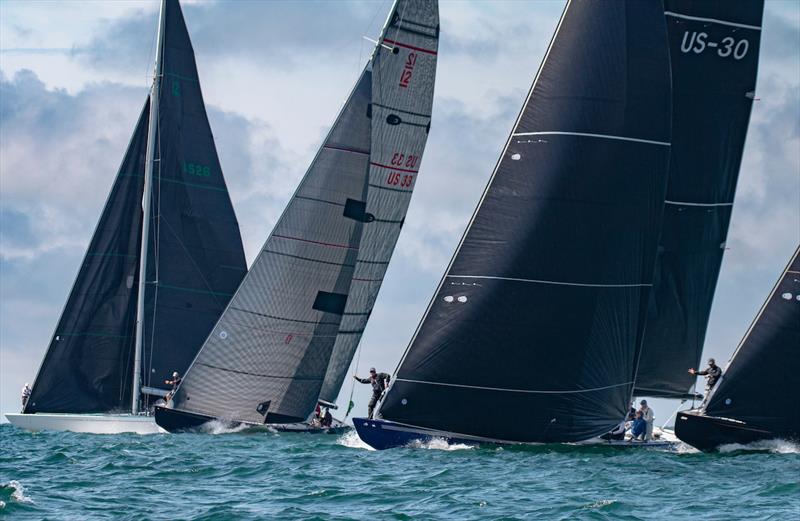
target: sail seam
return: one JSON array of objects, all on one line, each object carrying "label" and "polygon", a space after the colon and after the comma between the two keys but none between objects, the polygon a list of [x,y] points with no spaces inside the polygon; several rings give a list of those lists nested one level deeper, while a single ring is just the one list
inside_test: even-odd
[{"label": "sail seam", "polygon": [[300,323],[323,325],[328,325],[339,326],[339,322],[327,322],[312,320],[306,320],[287,318],[264,313],[260,313],[253,311],[237,307],[232,306],[229,308],[235,310],[249,314],[260,316],[266,318],[284,321]]},{"label": "sail seam", "polygon": [[733,206],[733,203],[701,203],[687,202],[679,201],[665,200],[665,204],[677,205],[682,206],[687,206],[710,207],[714,207]]},{"label": "sail seam", "polygon": [[569,286],[594,287],[617,287],[621,288],[632,287],[652,287],[652,284],[644,284],[640,283],[630,284],[601,284],[583,283],[567,282],[532,279],[517,278],[493,276],[473,275],[447,275],[447,278],[462,278],[479,279],[500,280],[516,282],[536,283]]},{"label": "sail seam", "polygon": [[512,134],[513,137],[544,135],[568,135],[586,137],[591,137],[607,139],[628,141],[665,146],[671,146],[671,143],[662,141],[652,140],[622,136],[603,134],[577,132],[559,131],[540,131],[538,132],[525,132]]},{"label": "sail seam", "polygon": [[354,264],[343,263],[328,261],[307,257],[280,252],[264,249],[263,252],[271,254],[279,255],[306,261],[339,266],[348,267],[354,267]]},{"label": "sail seam", "polygon": [[707,22],[743,28],[760,31],[762,26],[756,26],[712,18],[693,16],[670,11],[665,11],[665,15],[688,20]]},{"label": "sail seam", "polygon": [[428,49],[423,48],[406,44],[385,38],[384,37],[384,42],[397,46],[405,48],[422,52],[436,56],[438,54],[437,51],[433,51]]},{"label": "sail seam", "polygon": [[288,379],[293,380],[316,381],[320,380],[323,378],[315,377],[285,376],[275,375],[268,375],[232,369],[217,366],[201,362],[198,362],[198,365],[206,366],[210,368],[233,373],[265,378]]},{"label": "sail seam", "polygon": [[537,390],[517,389],[501,388],[460,384],[415,380],[400,378],[396,378],[397,381],[422,384],[464,388],[497,391],[536,394],[573,394],[591,392],[632,385],[633,381],[595,388],[576,390]]},{"label": "sail seam", "polygon": [[381,168],[399,171],[413,173],[418,173],[418,170],[408,169],[389,165],[385,165],[380,163],[374,162],[370,162],[370,165]]},{"label": "sail seam", "polygon": [[353,249],[357,250],[359,248],[346,245],[317,241],[295,237],[276,234],[271,235],[274,237],[302,242],[329,247],[339,248],[344,249]]},{"label": "sail seam", "polygon": [[322,148],[335,150],[365,155],[369,156],[371,152],[357,149],[353,148],[342,147],[330,145],[325,144]]},{"label": "sail seam", "polygon": [[407,110],[396,107],[393,107],[388,105],[377,103],[372,103],[372,105],[382,108],[393,111],[401,112],[407,114],[431,119],[432,116],[430,114],[426,114]]}]

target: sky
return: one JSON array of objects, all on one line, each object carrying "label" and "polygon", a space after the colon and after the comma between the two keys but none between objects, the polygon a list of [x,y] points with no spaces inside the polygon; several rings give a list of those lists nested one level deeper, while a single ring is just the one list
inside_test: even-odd
[{"label": "sky", "polygon": [[[32,383],[75,276],[151,83],[158,3],[154,0],[81,1],[0,0],[0,412],[17,411],[22,384]],[[241,228],[248,264],[252,262],[304,173],[370,53],[372,44],[363,37],[377,38],[391,1],[183,0],[182,5],[196,55],[202,88],[223,169]],[[408,216],[360,349],[357,371],[362,375],[371,367],[393,372],[440,279],[499,156],[563,9],[564,0],[514,1],[440,1],[441,35],[432,126]],[[706,338],[705,355],[727,361],[800,240],[800,1],[767,0],[763,24],[758,84],[722,269]],[[657,423],[668,418],[676,404],[656,401]],[[355,387],[357,408],[366,409],[368,385]],[[352,387],[347,381],[338,402],[345,403]]]}]

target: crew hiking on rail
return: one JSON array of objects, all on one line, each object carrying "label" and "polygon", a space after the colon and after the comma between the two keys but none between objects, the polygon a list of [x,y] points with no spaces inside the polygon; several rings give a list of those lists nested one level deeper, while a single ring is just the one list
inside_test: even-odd
[{"label": "crew hiking on rail", "polygon": [[370,370],[370,377],[361,379],[357,375],[353,375],[353,378],[364,384],[371,384],[372,386],[373,393],[368,406],[368,418],[372,420],[375,407],[382,397],[384,392],[388,386],[391,376],[386,373],[376,373],[376,370],[373,366]]}]

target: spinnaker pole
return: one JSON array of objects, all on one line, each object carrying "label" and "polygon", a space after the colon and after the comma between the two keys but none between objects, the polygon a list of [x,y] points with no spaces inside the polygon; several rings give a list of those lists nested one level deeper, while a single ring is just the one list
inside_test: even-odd
[{"label": "spinnaker pole", "polygon": [[131,412],[135,415],[139,413],[139,401],[141,385],[141,371],[144,331],[146,272],[148,255],[150,215],[152,194],[153,167],[155,159],[155,140],[158,122],[159,98],[160,82],[162,75],[162,62],[166,4],[166,0],[161,1],[153,82],[150,95],[150,107],[149,122],[144,179],[144,192],[142,204],[143,214],[137,304],[134,359],[132,397]]}]

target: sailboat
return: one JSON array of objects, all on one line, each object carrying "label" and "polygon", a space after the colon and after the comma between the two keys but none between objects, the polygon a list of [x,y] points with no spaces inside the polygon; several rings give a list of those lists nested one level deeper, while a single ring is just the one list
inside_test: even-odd
[{"label": "sailboat", "polygon": [[239,228],[223,176],[204,105],[192,47],[178,0],[161,0],[154,82],[78,273],[22,413],[5,415],[12,424],[30,430],[46,429],[98,433],[152,433],[160,431],[148,411],[154,402],[168,394],[166,380],[186,369],[247,270]]},{"label": "sailboat", "polygon": [[699,364],[721,263],[726,248],[727,234],[755,90],[764,2],[760,0],[741,2],[698,2],[691,0],[665,0],[665,6],[672,73],[673,133],[667,193],[653,289],[634,391],[636,395],[686,400],[696,395],[692,388],[696,379],[686,370]]},{"label": "sailboat", "polygon": [[569,0],[524,105],[472,219],[398,367],[380,407],[378,419],[353,418],[360,439],[378,450],[436,438],[462,443],[523,443],[580,442],[606,433],[625,417],[631,396],[651,288],[667,178],[671,135],[670,70],[665,19],[662,2],[597,2]]},{"label": "sailboat", "polygon": [[676,422],[676,434],[683,441],[701,450],[709,451],[723,444],[737,443],[741,444],[773,438],[800,440],[800,414],[795,395],[797,376],[800,372],[800,250],[799,246],[730,360],[721,379],[710,394],[705,405],[698,409],[679,413]]},{"label": "sailboat", "polygon": [[[239,288],[204,343],[171,401],[155,409],[156,423],[168,431],[193,429],[213,420],[283,430],[313,430],[312,415],[318,402],[331,409],[372,309],[406,215],[430,126],[439,32],[438,4],[429,0],[395,0],[374,51],[303,179]],[[335,420],[334,429],[343,426]]]}]

